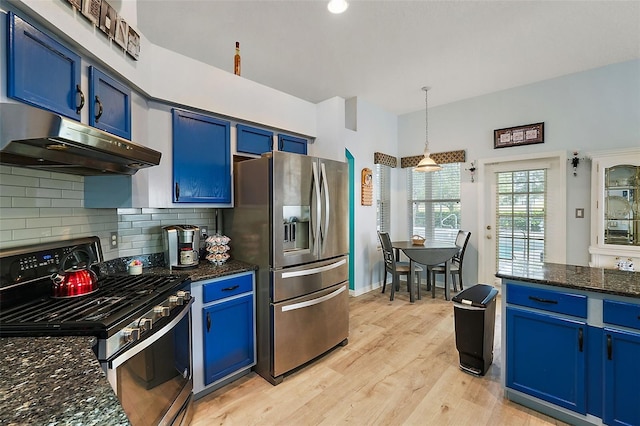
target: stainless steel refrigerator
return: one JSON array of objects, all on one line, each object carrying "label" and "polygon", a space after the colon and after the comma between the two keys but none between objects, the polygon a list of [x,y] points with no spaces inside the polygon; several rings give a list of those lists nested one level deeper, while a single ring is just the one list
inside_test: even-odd
[{"label": "stainless steel refrigerator", "polygon": [[239,162],[234,165],[234,208],[225,211],[225,230],[231,239],[231,257],[258,265],[256,301],[257,359],[256,371],[274,385],[283,381],[283,376],[336,346],[347,344],[349,323],[348,292],[348,168],[347,163],[282,152],[272,152],[260,158]]}]

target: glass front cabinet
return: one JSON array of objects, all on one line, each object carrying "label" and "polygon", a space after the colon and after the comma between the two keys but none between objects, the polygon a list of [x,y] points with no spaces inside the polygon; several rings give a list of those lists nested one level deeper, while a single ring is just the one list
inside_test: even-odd
[{"label": "glass front cabinet", "polygon": [[591,154],[592,164],[592,205],[591,244],[589,248],[590,256],[590,266],[598,267],[640,270],[640,149],[630,149],[626,150]]}]

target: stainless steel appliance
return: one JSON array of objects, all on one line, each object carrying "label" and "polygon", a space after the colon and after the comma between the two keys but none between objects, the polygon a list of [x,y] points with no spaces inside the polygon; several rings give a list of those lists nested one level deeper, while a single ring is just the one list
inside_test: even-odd
[{"label": "stainless steel appliance", "polygon": [[139,169],[159,165],[161,157],[161,153],[130,141],[51,112],[21,103],[0,103],[0,163],[10,165],[78,175],[134,175]]},{"label": "stainless steel appliance", "polygon": [[235,165],[235,208],[225,211],[225,229],[233,242],[232,257],[258,265],[256,305],[257,321],[258,355],[256,371],[274,385],[280,383],[286,373],[304,364],[339,344],[347,344],[349,320],[348,303],[348,167],[345,163],[283,152],[272,152],[260,158],[240,162]]},{"label": "stainless steel appliance", "polygon": [[166,265],[171,269],[185,269],[197,267],[199,263],[200,237],[199,227],[191,225],[172,225],[163,227],[163,241],[165,261]]},{"label": "stainless steel appliance", "polygon": [[99,239],[95,237],[85,238],[0,250],[0,337],[87,335],[96,336],[94,351],[123,407],[132,425],[188,424],[191,414],[192,384],[191,349],[190,281],[186,275],[100,275],[98,289],[92,293],[70,298],[51,298],[51,275],[60,269],[60,263],[71,251],[80,250],[88,255],[89,268],[96,271],[102,259]]}]

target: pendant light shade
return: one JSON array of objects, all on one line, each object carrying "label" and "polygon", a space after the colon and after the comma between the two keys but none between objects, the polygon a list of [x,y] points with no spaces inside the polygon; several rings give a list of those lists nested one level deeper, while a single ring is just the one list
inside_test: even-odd
[{"label": "pendant light shade", "polygon": [[442,170],[442,167],[436,163],[433,159],[430,158],[430,154],[428,146],[428,93],[429,87],[423,87],[422,89],[425,93],[425,142],[424,157],[414,169],[415,171],[426,172],[433,172]]},{"label": "pendant light shade", "polygon": [[331,13],[336,14],[340,14],[346,11],[348,7],[348,4],[346,0],[331,0],[328,4],[328,9]]}]

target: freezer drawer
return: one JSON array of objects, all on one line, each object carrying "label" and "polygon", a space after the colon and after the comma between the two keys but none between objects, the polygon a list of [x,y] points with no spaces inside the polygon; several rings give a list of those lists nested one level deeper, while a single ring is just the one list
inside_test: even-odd
[{"label": "freezer drawer", "polygon": [[348,280],[349,268],[348,257],[344,256],[336,258],[295,267],[282,269],[273,271],[273,284],[271,290],[271,302],[276,303],[297,297],[313,293],[313,292],[328,288]]},{"label": "freezer drawer", "polygon": [[273,318],[273,362],[271,376],[277,377],[311,360],[344,341],[348,338],[349,320],[348,293],[348,282],[285,302],[271,305],[271,314]]}]

